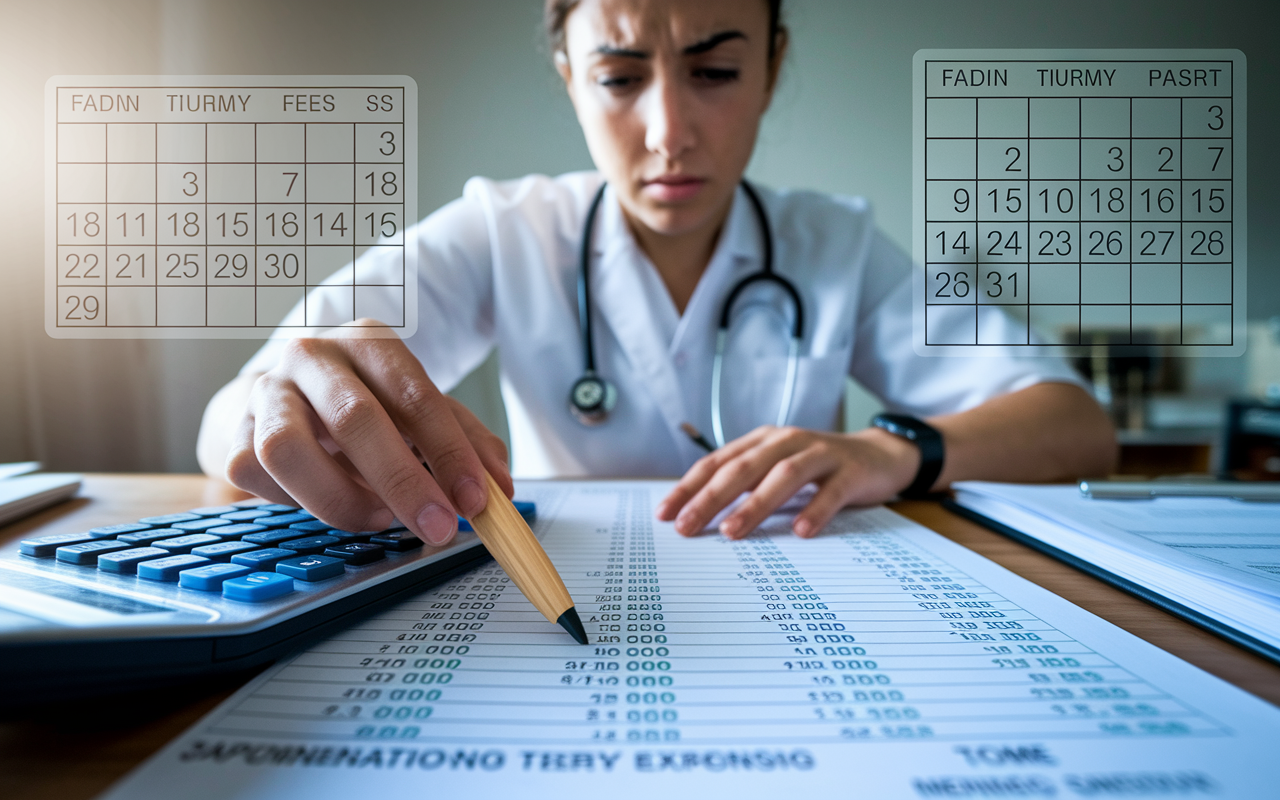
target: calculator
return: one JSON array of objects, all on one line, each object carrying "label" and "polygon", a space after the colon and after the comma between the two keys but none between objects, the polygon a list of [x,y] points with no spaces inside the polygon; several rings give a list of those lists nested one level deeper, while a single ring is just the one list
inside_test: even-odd
[{"label": "calculator", "polygon": [[[490,555],[461,517],[458,537],[445,547],[429,547],[400,524],[383,531],[352,532],[334,529],[303,509],[254,500],[154,516],[79,532],[28,537],[0,551],[0,682],[25,689],[0,699],[0,707],[175,683],[203,674],[241,670],[269,662],[314,639],[344,627],[376,607],[416,593],[484,563]],[[534,503],[517,501],[517,509],[532,526],[537,515]],[[452,625],[445,623],[433,635],[448,639]]]}]

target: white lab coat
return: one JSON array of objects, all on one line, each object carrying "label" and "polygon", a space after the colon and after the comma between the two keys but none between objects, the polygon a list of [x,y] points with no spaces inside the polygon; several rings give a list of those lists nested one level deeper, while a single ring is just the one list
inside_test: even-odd
[{"label": "white lab coat", "polygon": [[[760,231],[748,199],[740,188],[714,254],[683,315],[678,314],[657,272],[630,234],[615,196],[607,190],[596,223],[591,279],[597,371],[616,385],[619,401],[604,425],[586,428],[569,413],[568,392],[585,368],[577,305],[579,250],[585,215],[603,177],[593,172],[499,182],[475,177],[462,195],[409,230],[407,242],[419,250],[418,329],[406,342],[442,391],[452,388],[497,346],[512,442],[513,472],[518,477],[680,475],[703,453],[678,428],[686,420],[710,436],[712,359],[720,311],[731,286],[762,267]],[[912,346],[911,259],[877,229],[866,201],[805,191],[774,191],[759,187],[775,238],[775,269],[793,281],[803,297],[806,328],[789,424],[825,431],[838,429],[847,374],[896,411],[923,416],[971,408],[994,396],[1044,381],[1081,382],[1062,359],[1013,355],[977,359],[916,356]],[[747,324],[742,337],[763,331],[773,339],[732,344],[734,353],[756,353],[758,357],[732,360],[722,392],[727,437],[776,420],[785,361],[785,329]],[[246,372],[270,369],[284,343],[273,339],[244,368]],[[400,299],[389,292],[383,310],[365,294],[359,314],[398,316]],[[394,268],[364,257],[356,266],[366,276]],[[352,266],[325,282],[351,284]]]}]

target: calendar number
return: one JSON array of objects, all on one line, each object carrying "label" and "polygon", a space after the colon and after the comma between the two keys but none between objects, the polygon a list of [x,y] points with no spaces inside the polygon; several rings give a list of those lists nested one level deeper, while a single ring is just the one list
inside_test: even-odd
[{"label": "calendar number", "polygon": [[1189,233],[1194,244],[1190,252],[1191,255],[1206,256],[1221,256],[1224,252],[1225,248],[1223,232],[1219,230],[1210,231],[1196,230]]},{"label": "calendar number", "polygon": [[376,191],[380,188],[381,193],[386,196],[393,196],[398,193],[397,174],[389,171],[382,173],[380,180],[376,178],[376,173],[371,172],[364,178],[369,181],[370,186],[369,191],[370,195],[375,195]]},{"label": "calendar number", "polygon": [[[1162,188],[1155,196],[1155,207],[1162,213],[1169,213],[1173,210],[1175,203],[1173,191],[1171,188]],[[1152,212],[1152,194],[1150,189],[1145,189],[1141,194],[1145,201],[1145,205],[1147,213]]]},{"label": "calendar number", "polygon": [[1107,151],[1110,158],[1107,164],[1107,169],[1113,172],[1122,172],[1125,166],[1123,149],[1119,147],[1112,147]]},{"label": "calendar number", "polygon": [[[63,277],[68,280],[93,280],[101,277],[95,272],[98,268],[99,264],[97,255],[93,253],[88,253],[82,256],[76,253],[68,253],[65,260],[69,265]],[[84,269],[82,273],[77,273],[77,269]]]},{"label": "calendar number", "polygon": [[1094,230],[1089,233],[1089,240],[1095,242],[1088,252],[1089,255],[1098,256],[1119,256],[1123,251],[1123,237],[1120,231],[1104,232],[1100,230]]},{"label": "calendar number", "polygon": [[[1074,194],[1070,188],[1060,188],[1054,199],[1058,212],[1064,214],[1071,212],[1074,206]],[[1043,202],[1045,215],[1050,212],[1050,194],[1047,188],[1038,193]]]},{"label": "calendar number", "polygon": [[[116,279],[128,280],[133,278],[129,271],[135,260],[133,256],[123,253],[116,257],[116,261],[118,268],[116,275]],[[139,253],[136,258],[137,263],[140,271],[139,279],[146,279],[146,274],[145,253]]]},{"label": "calendar number", "polygon": [[958,213],[964,213],[968,211],[970,202],[969,192],[965,188],[960,188],[955,190],[953,197],[955,205],[955,211]]},{"label": "calendar number", "polygon": [[300,269],[298,256],[293,253],[286,253],[282,256],[277,253],[268,253],[265,257],[268,267],[263,273],[264,277],[271,279],[283,277],[287,279],[293,279],[297,277]]},{"label": "calendar number", "polygon": [[1213,105],[1208,110],[1210,120],[1208,124],[1209,129],[1215,131],[1222,130],[1225,124],[1223,107],[1218,105]]},{"label": "calendar number", "polygon": [[1005,150],[1005,155],[1011,158],[1005,168],[1005,172],[1012,172],[1019,173],[1023,171],[1019,163],[1022,157],[1021,150],[1016,147],[1010,147]]},{"label": "calendar number", "polygon": [[[1018,295],[1018,286],[1017,282],[1018,274],[1015,272],[1002,276],[998,271],[990,271],[986,277],[989,285],[985,293],[991,298],[998,298],[1002,296],[1006,288],[1009,288],[1009,297],[1016,299]],[[1007,287],[1003,284],[1004,279],[1010,282]]]},{"label": "calendar number", "polygon": [[99,219],[99,214],[95,212],[88,212],[83,215],[83,222],[81,223],[79,213],[73,213],[66,218],[71,223],[72,229],[72,237],[78,237],[82,230],[85,237],[92,238],[97,237],[101,231],[101,225]]},{"label": "calendar number", "polygon": [[183,174],[183,179],[186,183],[182,190],[183,194],[189,197],[194,197],[199,194],[198,175],[194,172],[188,171]]},{"label": "calendar number", "polygon": [[394,237],[397,231],[396,216],[395,212],[382,212],[379,222],[375,222],[375,213],[370,213],[363,218],[369,223],[369,237],[374,238],[380,234],[384,237]]},{"label": "calendar number", "polygon": [[[214,276],[215,279],[244,278],[248,271],[248,264],[247,257],[243,254],[238,253],[231,255],[223,253],[216,255],[214,261],[219,267]],[[227,274],[229,268],[231,274]]]},{"label": "calendar number", "polygon": [[165,275],[166,278],[177,279],[186,278],[190,279],[198,277],[200,272],[199,253],[169,253],[166,257],[166,261],[171,265]]},{"label": "calendar number", "polygon": [[200,235],[200,216],[198,212],[191,211],[184,214],[180,218],[178,213],[170,214],[167,219],[172,223],[174,237],[181,235],[189,238],[193,238]]},{"label": "calendar number", "polygon": [[[1146,242],[1138,254],[1144,256],[1164,256],[1168,251],[1169,246],[1175,235],[1175,231],[1152,231],[1148,230],[1139,232],[1139,239]],[[1158,242],[1160,237],[1164,237],[1162,243]],[[1158,253],[1156,248],[1159,243]]]},{"label": "calendar number", "polygon": [[[296,212],[286,212],[281,215],[279,228],[280,234],[288,238],[292,238],[297,236],[299,231]],[[277,236],[277,215],[274,213],[267,215],[266,219],[269,223],[272,237]]]},{"label": "calendar number", "polygon": [[[963,254],[967,254],[970,248],[967,242],[967,231],[961,230],[953,239],[950,246],[953,250]],[[934,237],[939,240],[941,248],[941,254],[945,256],[947,253],[948,244],[947,242],[946,231],[940,231]]]},{"label": "calendar number", "polygon": [[[249,227],[248,222],[244,219],[247,215],[247,212],[236,212],[233,216],[230,226],[232,235],[241,238],[248,235],[249,231]],[[228,229],[227,213],[219,214],[216,220],[221,224],[221,237],[226,238]]]},{"label": "calendar number", "polygon": [[[345,224],[345,214],[340,212],[332,217],[332,221],[328,229],[332,232],[337,232],[339,237],[345,236],[348,230]],[[324,221],[324,213],[322,212],[315,215],[313,218],[318,224],[318,236],[323,237],[326,229]]]},{"label": "calendar number", "polygon": [[[1224,190],[1220,188],[1209,189],[1207,201],[1208,209],[1210,213],[1221,213],[1225,207]],[[1198,214],[1202,211],[1202,194],[1203,190],[1197,189],[1192,192],[1192,196],[1196,198],[1196,208]]]},{"label": "calendar number", "polygon": [[1007,232],[1007,236],[999,230],[992,230],[987,233],[987,239],[990,245],[986,251],[987,255],[999,257],[1012,253],[1016,255],[1021,251],[1022,247],[1019,243],[1017,230]]},{"label": "calendar number", "polygon": [[1044,230],[1039,232],[1039,239],[1043,242],[1043,246],[1037,251],[1038,255],[1049,256],[1056,255],[1065,257],[1072,253],[1071,234],[1069,230],[1052,231]]},{"label": "calendar number", "polygon": [[381,132],[380,138],[383,143],[379,148],[378,152],[385,156],[392,156],[396,151],[395,132],[390,130]]},{"label": "calendar number", "polygon": [[[1124,211],[1125,206],[1124,199],[1124,190],[1120,187],[1112,187],[1109,191],[1105,202],[1106,210],[1114,214],[1118,214]],[[1100,189],[1094,189],[1089,196],[1095,199],[1095,212],[1101,214],[1104,203]]]},{"label": "calendar number", "polygon": [[[1008,188],[1006,194],[1004,202],[1006,211],[1010,213],[1019,213],[1022,208],[1021,189],[1017,188]],[[997,189],[993,189],[986,194],[992,199],[992,213],[999,213],[1000,209],[999,206],[1000,202]]]},{"label": "calendar number", "polygon": [[968,273],[964,272],[949,273],[945,272],[939,272],[935,275],[937,280],[942,281],[934,296],[938,298],[963,298],[968,296],[971,290]]},{"label": "calendar number", "polygon": [[65,299],[66,306],[64,319],[68,321],[96,320],[99,314],[100,304],[97,297],[90,295],[86,296],[68,295]]}]

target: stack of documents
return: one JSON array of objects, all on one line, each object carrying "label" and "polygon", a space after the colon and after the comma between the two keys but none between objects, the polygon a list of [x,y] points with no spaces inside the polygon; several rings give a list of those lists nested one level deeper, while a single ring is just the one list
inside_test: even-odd
[{"label": "stack of documents", "polygon": [[1151,500],[1106,500],[1085,498],[1076,486],[1034,486],[965,481],[956,485],[956,510],[979,515],[986,524],[1186,618],[1271,659],[1280,661],[1280,503],[1248,503],[1226,498],[1162,497]]},{"label": "stack of documents", "polygon": [[652,517],[655,505],[674,487],[669,481],[517,482],[517,495],[537,501],[536,531],[572,594],[592,643],[580,646],[529,603],[492,562],[361,622],[267,670],[111,790],[102,800],[237,800],[478,797],[567,800],[654,798],[957,798],[1276,797],[1280,763],[1274,756],[1280,710],[1212,677],[883,507],[844,511],[814,540],[794,537],[787,516],[775,516],[749,538],[732,542],[716,534],[685,538]]}]

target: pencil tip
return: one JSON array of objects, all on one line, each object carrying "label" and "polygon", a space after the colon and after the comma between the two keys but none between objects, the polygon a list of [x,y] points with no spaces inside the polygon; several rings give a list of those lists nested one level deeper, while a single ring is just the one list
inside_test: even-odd
[{"label": "pencil tip", "polygon": [[588,641],[587,635],[575,607],[571,606],[557,618],[557,623],[565,629],[580,644],[587,645]]}]

